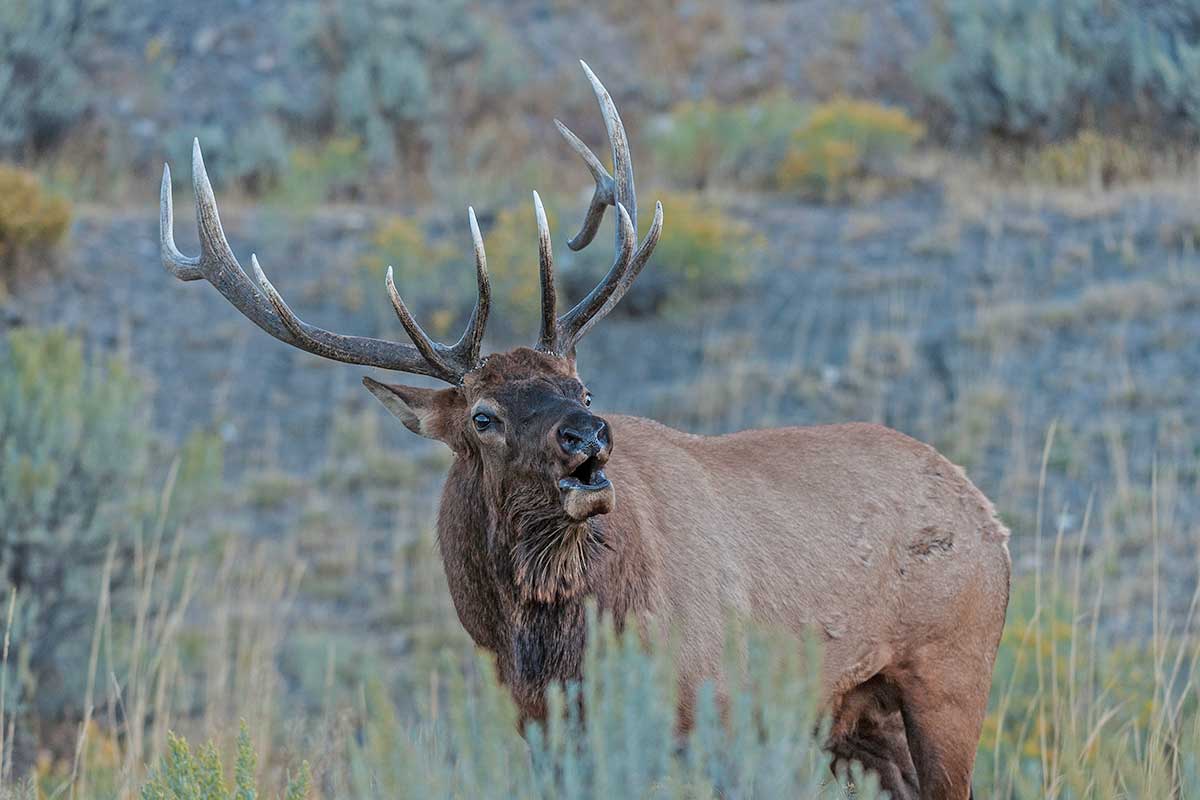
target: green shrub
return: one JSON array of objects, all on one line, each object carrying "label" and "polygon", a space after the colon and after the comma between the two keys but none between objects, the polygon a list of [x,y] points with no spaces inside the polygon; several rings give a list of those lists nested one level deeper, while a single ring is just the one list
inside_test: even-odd
[{"label": "green shrub", "polygon": [[[644,651],[632,626],[621,636],[592,619],[582,685],[550,690],[548,727],[531,726],[526,742],[517,733],[515,708],[488,659],[479,659],[476,680],[469,680],[455,662],[448,662],[440,673],[449,686],[444,710],[434,718],[427,707],[423,722],[413,728],[401,724],[386,696],[377,690],[367,696],[369,715],[361,740],[350,743],[348,784],[340,794],[356,797],[588,798],[593,797],[845,797],[845,781],[831,780],[827,758],[818,745],[822,732],[816,708],[819,655],[816,647],[800,648],[792,636],[746,631],[746,683],[731,695],[727,725],[719,715],[710,685],[701,691],[694,727],[684,748],[677,746],[674,672],[664,648]],[[854,774],[857,798],[877,797],[877,781]],[[731,652],[730,675],[742,672]],[[580,700],[587,713],[581,719]]]},{"label": "green shrub", "polygon": [[315,146],[297,146],[292,148],[281,176],[276,183],[278,198],[285,202],[302,207],[332,200],[345,199],[353,194],[367,170],[367,160],[360,140],[353,136],[335,136]]},{"label": "green shrub", "polygon": [[948,136],[962,141],[992,134],[1029,142],[1053,140],[1101,123],[1119,129],[1133,124],[1162,133],[1172,132],[1194,138],[1200,130],[1200,84],[1194,78],[1200,71],[1200,6],[1186,0],[1146,3],[1139,0],[1005,0],[949,0],[942,6],[940,35],[913,67],[912,74]]},{"label": "green shrub", "polygon": [[78,634],[94,620],[108,553],[113,555],[109,582],[113,612],[126,610],[137,560],[151,550],[147,542],[169,536],[194,513],[214,484],[219,465],[219,447],[212,438],[198,437],[188,443],[165,490],[152,472],[151,443],[146,433],[146,407],[141,386],[119,359],[85,361],[80,343],[61,332],[17,331],[0,340],[0,553],[0,596],[17,595],[9,680],[9,709],[26,709],[47,721],[79,714],[87,673],[89,637]]},{"label": "green shrub", "polygon": [[[215,155],[226,157],[217,159],[218,173],[212,179],[226,181],[237,181],[251,192],[262,193],[278,187],[285,180],[297,181],[312,175],[298,174],[296,153],[289,156],[290,149],[285,131],[272,115],[264,113],[247,124],[238,126],[230,145],[228,153]],[[324,188],[326,184],[322,183],[318,187]]]},{"label": "green shrub", "polygon": [[[254,800],[260,796],[256,781],[257,757],[252,747],[244,722],[238,737],[233,789],[226,786],[225,771],[220,754],[210,741],[194,753],[185,739],[169,733],[167,751],[158,767],[153,771],[140,791],[141,800]],[[312,780],[308,762],[302,762],[298,774],[290,778],[283,796],[285,800],[304,800],[310,796]]]},{"label": "green shrub", "polygon": [[8,0],[0,5],[0,155],[17,155],[47,147],[86,112],[90,98],[88,77],[84,60],[108,11],[108,0]]},{"label": "green shrub", "polygon": [[430,242],[422,227],[410,218],[397,216],[386,219],[377,225],[371,237],[371,251],[361,259],[355,280],[348,286],[347,301],[352,309],[364,309],[379,335],[386,331],[395,332],[399,324],[386,293],[385,276],[387,267],[392,265],[397,289],[424,329],[434,338],[450,335],[459,313],[474,296],[475,278],[468,234],[460,230],[460,247],[456,249],[448,243],[438,244]]},{"label": "green shrub", "polygon": [[773,183],[776,166],[785,156],[792,134],[803,122],[806,116],[805,108],[781,93],[754,103],[729,107],[719,105],[713,100],[684,103],[674,108],[651,140],[653,158],[659,172],[685,188],[700,189],[726,182],[749,187],[768,187]]},{"label": "green shrub", "polygon": [[[657,195],[664,207],[664,226],[662,236],[645,270],[638,280],[650,287],[661,287],[665,294],[661,299],[670,307],[684,307],[741,287],[752,274],[763,240],[749,224],[731,217],[712,202],[697,194],[670,192]],[[652,219],[653,207],[647,207],[641,213],[641,219]]]},{"label": "green shrub", "polygon": [[[285,127],[272,111],[267,100],[256,99],[246,110],[244,123],[233,128],[219,122],[200,124],[187,120],[168,128],[164,135],[164,151],[171,154],[190,153],[193,139],[198,138],[203,148],[205,167],[211,181],[218,188],[235,186],[249,193],[266,195],[276,200],[290,201],[289,193],[295,193],[294,205],[303,206],[324,200],[324,193],[331,183],[327,176],[330,168],[320,169],[329,161],[337,161],[319,147],[305,148],[294,147]],[[172,176],[177,188],[191,193],[190,170],[175,170]],[[347,149],[347,144],[339,140],[328,145],[336,156]],[[349,149],[357,149],[351,142]]]},{"label": "green shrub", "polygon": [[23,272],[36,266],[39,259],[49,259],[54,246],[61,242],[68,230],[71,218],[71,204],[63,198],[48,192],[34,173],[12,166],[0,164],[0,296],[2,296],[5,283]]},{"label": "green shrub", "polygon": [[813,109],[805,124],[794,132],[787,152],[778,169],[777,179],[780,189],[833,200],[844,198],[854,183],[870,177],[887,178],[894,177],[897,158],[909,151],[924,134],[924,127],[901,110],[869,101],[840,98],[823,103]]},{"label": "green shrub", "polygon": [[311,92],[283,103],[281,110],[299,124],[322,135],[356,136],[368,160],[375,166],[403,165],[407,170],[422,171],[431,151],[441,146],[439,119],[469,82],[475,82],[481,91],[470,95],[477,102],[487,102],[490,91],[505,91],[517,78],[516,61],[490,48],[486,20],[464,0],[372,0],[359,3],[306,2],[294,6],[289,18],[289,60],[317,77]]}]

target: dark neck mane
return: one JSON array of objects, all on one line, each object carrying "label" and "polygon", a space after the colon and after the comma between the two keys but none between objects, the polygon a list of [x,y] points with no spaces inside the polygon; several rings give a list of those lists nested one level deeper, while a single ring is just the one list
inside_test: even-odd
[{"label": "dark neck mane", "polygon": [[617,527],[617,518],[610,514],[579,523],[565,519],[538,489],[489,487],[477,460],[460,454],[451,469],[445,485],[438,523],[439,543],[449,587],[459,618],[476,643],[496,653],[501,679],[510,686],[526,719],[544,715],[544,690],[551,682],[580,680],[587,633],[585,606],[589,598],[621,629],[628,615],[652,603],[655,563],[635,527]]},{"label": "dark neck mane", "polygon": [[518,596],[525,603],[553,604],[579,599],[587,592],[598,561],[607,547],[598,524],[592,521],[574,522],[557,515],[544,515],[535,510],[514,509],[502,514],[499,523],[508,529],[497,538],[511,543],[509,549],[513,579]]}]

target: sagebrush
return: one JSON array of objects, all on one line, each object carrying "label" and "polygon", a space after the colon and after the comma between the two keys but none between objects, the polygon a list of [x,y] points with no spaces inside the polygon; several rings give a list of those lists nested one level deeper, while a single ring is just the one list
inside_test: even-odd
[{"label": "sagebrush", "polygon": [[0,596],[15,597],[11,655],[6,667],[7,711],[48,723],[81,717],[89,658],[89,637],[78,633],[92,624],[102,586],[107,584],[111,605],[123,619],[128,618],[137,565],[157,555],[153,542],[171,535],[205,497],[219,470],[219,447],[209,439],[195,438],[181,453],[173,488],[150,471],[155,461],[146,428],[147,411],[143,387],[120,358],[86,359],[80,342],[61,331],[16,331],[0,340],[0,554]]},{"label": "sagebrush", "polygon": [[104,24],[110,11],[108,0],[8,0],[0,6],[0,155],[14,156],[44,150],[62,137],[70,126],[82,118],[90,104],[88,60],[90,49],[105,30]]},{"label": "sagebrush", "polygon": [[940,8],[940,31],[926,53],[912,67],[912,73],[946,136],[959,141],[994,135],[1025,142],[1050,141],[1095,126],[1109,133],[1135,129],[1158,135],[1194,137],[1200,122],[1200,84],[1194,78],[1200,71],[1200,7],[1188,0],[1062,0],[1054,3],[1047,0],[947,0]]}]

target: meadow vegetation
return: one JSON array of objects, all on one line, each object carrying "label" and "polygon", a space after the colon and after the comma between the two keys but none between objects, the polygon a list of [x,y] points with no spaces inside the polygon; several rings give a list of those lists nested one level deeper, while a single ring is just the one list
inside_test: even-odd
[{"label": "meadow vegetation", "polygon": [[11,157],[41,150],[61,140],[72,124],[76,123],[89,109],[88,84],[88,57],[90,49],[107,30],[111,5],[107,0],[46,0],[13,0],[0,8],[0,157]]},{"label": "meadow vegetation", "polygon": [[149,560],[165,559],[171,542],[180,543],[177,531],[206,499],[219,475],[219,444],[198,435],[162,464],[146,434],[146,409],[140,384],[119,357],[86,362],[80,343],[59,331],[10,333],[0,348],[0,428],[5,446],[0,453],[0,547],[6,567],[0,580],[0,591],[13,601],[11,625],[16,637],[4,673],[9,713],[19,712],[21,725],[81,716],[86,677],[81,667],[88,663],[89,637],[74,635],[92,620],[102,585],[107,602],[124,613],[133,605],[135,573]]},{"label": "meadow vegetation", "polygon": [[1200,123],[1200,97],[1195,81],[1186,79],[1200,61],[1200,9],[1186,2],[1144,3],[1133,0],[1069,0],[1053,3],[1030,0],[994,3],[983,0],[950,0],[939,7],[939,33],[910,69],[946,136],[962,140],[996,135],[1022,142],[1045,142],[1073,135],[1090,127],[1104,126],[1103,132],[1118,134],[1141,129],[1193,138]]},{"label": "meadow vegetation", "polygon": [[869,181],[897,180],[902,159],[923,136],[925,127],[900,109],[873,101],[840,97],[813,105],[801,104],[777,92],[755,103],[722,107],[711,100],[684,104],[672,109],[653,140],[656,167],[675,184],[696,189],[740,188],[785,192],[824,202],[843,202]]},{"label": "meadow vegetation", "polygon": [[[874,797],[873,778],[858,773],[834,779],[820,750],[821,723],[815,703],[819,645],[752,628],[730,628],[749,656],[730,672],[741,676],[727,722],[722,721],[708,692],[684,747],[676,742],[669,642],[647,648],[632,632],[616,634],[608,621],[593,619],[585,682],[554,690],[552,723],[518,736],[515,709],[487,659],[473,654],[448,609],[406,611],[399,618],[415,635],[402,680],[377,658],[358,656],[355,669],[334,651],[336,638],[316,642],[304,686],[317,703],[305,706],[286,701],[296,643],[279,618],[308,578],[296,552],[277,546],[250,552],[234,541],[184,547],[179,526],[202,510],[195,494],[217,469],[212,445],[195,444],[168,470],[165,487],[146,479],[103,480],[104,503],[123,522],[93,548],[101,561],[84,570],[78,558],[99,534],[40,522],[34,526],[73,566],[74,595],[54,595],[29,583],[11,587],[5,684],[6,791],[31,798],[72,791],[83,797],[203,798],[248,797],[582,797],[649,792],[669,796],[843,796],[848,781],[859,797]],[[976,771],[976,789],[1001,798],[1189,796],[1200,769],[1200,693],[1195,682],[1200,650],[1195,628],[1198,593],[1181,616],[1166,613],[1157,556],[1148,577],[1155,600],[1140,611],[1147,638],[1124,642],[1100,625],[1113,563],[1127,538],[1119,532],[1096,537],[1090,504],[1075,532],[1024,532],[1046,542],[1047,558],[1015,583]],[[154,457],[143,448],[113,444],[137,433],[137,396],[117,362],[87,367],[75,342],[53,333],[11,335],[5,345],[5,431],[37,431],[40,446],[22,445],[18,476],[63,463],[141,471]],[[81,614],[84,636],[60,640],[51,663],[84,665],[72,681],[54,681],[37,649],[38,610]],[[54,720],[67,747],[58,755],[38,756],[31,783],[20,779],[22,727]],[[1136,512],[1103,522],[1159,540],[1161,480],[1151,485]],[[435,555],[428,545],[409,551],[406,573],[425,577],[401,596],[444,592]],[[28,518],[48,506],[39,492],[9,493],[3,507]],[[1042,457],[1042,470],[1059,467],[1065,447],[1051,430]],[[342,453],[338,460],[370,456],[370,433]],[[118,465],[99,456],[106,452],[146,453]],[[34,369],[49,348],[61,370]],[[194,750],[182,736],[207,743]]]},{"label": "meadow vegetation", "polygon": [[881,179],[896,178],[896,163],[924,134],[924,126],[899,109],[885,107],[873,102],[840,98],[822,104],[814,108],[805,123],[793,133],[789,148],[778,170],[777,181],[783,190],[804,193],[824,199],[837,201],[844,198],[853,184],[874,177]]},{"label": "meadow vegetation", "polygon": [[57,263],[56,248],[66,236],[71,219],[71,205],[68,200],[48,190],[34,173],[18,167],[0,163],[0,297],[4,296],[7,287],[25,273],[51,270]]}]

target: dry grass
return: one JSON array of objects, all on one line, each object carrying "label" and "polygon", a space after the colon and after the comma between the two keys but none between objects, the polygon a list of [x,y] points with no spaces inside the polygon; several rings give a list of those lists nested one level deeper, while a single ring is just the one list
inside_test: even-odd
[{"label": "dry grass", "polygon": [[[314,710],[281,703],[280,652],[292,633],[283,621],[300,573],[274,554],[228,546],[214,569],[181,559],[173,543],[149,541],[146,546],[174,548],[160,574],[145,558],[132,638],[121,640],[130,651],[129,672],[104,675],[120,624],[102,593],[98,601],[92,667],[96,712],[80,725],[74,758],[42,763],[36,780],[46,796],[131,797],[146,775],[144,764],[157,762],[166,752],[168,730],[186,732],[195,742],[210,739],[229,762],[235,759],[240,717],[261,760],[258,777],[266,792],[282,791],[301,756],[312,761],[319,797],[392,796],[419,790],[443,797],[471,785],[480,797],[537,785],[536,774],[525,776],[524,744],[515,735],[508,698],[485,664],[464,674],[462,655],[407,664],[419,700],[416,724],[409,703],[394,705],[382,679],[396,667],[368,679],[356,693],[340,694],[331,650],[323,690],[330,702]],[[1200,741],[1195,675],[1200,663],[1200,644],[1195,635],[1196,595],[1183,618],[1166,614],[1164,598],[1172,589],[1160,579],[1156,551],[1149,604],[1140,611],[1150,631],[1144,643],[1113,644],[1098,625],[1109,580],[1092,538],[1093,510],[1089,505],[1077,533],[1031,531],[1048,556],[1016,584],[976,769],[976,791],[1000,798],[1114,798],[1190,796]],[[630,660],[644,659],[635,649],[614,651],[593,666],[603,678],[587,689],[604,725],[643,744],[610,753],[608,781],[631,781],[654,761],[627,760],[658,746],[645,736],[671,738],[670,723],[671,693],[640,682]],[[807,708],[815,690],[782,674],[753,702]],[[1164,535],[1156,481],[1145,511],[1155,544]],[[757,757],[750,742],[732,739],[726,746],[749,764]],[[1042,454],[1042,480],[1055,448],[1053,429]],[[804,774],[823,784],[818,760]],[[203,606],[203,621],[188,622],[189,610]],[[655,655],[648,676],[667,668]],[[434,585],[411,588],[418,592],[445,591]],[[10,775],[5,782],[10,791],[20,788]],[[455,751],[470,736],[470,749]]]},{"label": "dry grass", "polygon": [[1076,296],[1069,299],[1040,302],[1012,301],[983,307],[979,310],[976,330],[971,335],[985,341],[1006,342],[1035,340],[1069,328],[1083,329],[1101,322],[1154,318],[1172,309],[1192,302],[1192,292],[1185,287],[1171,287],[1150,279],[1135,279],[1127,281],[1108,281],[1087,286]]}]

